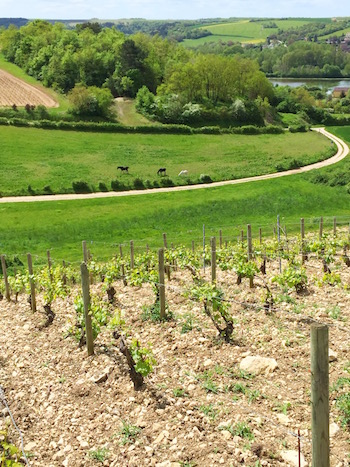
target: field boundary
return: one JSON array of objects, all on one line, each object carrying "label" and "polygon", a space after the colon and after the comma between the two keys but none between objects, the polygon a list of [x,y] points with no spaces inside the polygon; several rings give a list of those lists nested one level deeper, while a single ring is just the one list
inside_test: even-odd
[{"label": "field boundary", "polygon": [[184,191],[240,184],[277,178],[303,173],[335,164],[345,158],[350,152],[349,146],[341,139],[329,132],[323,127],[311,129],[325,136],[335,143],[338,149],[335,155],[323,161],[308,165],[300,168],[287,170],[288,171],[274,173],[231,180],[202,184],[191,185],[172,187],[147,189],[143,190],[133,190],[122,192],[98,192],[86,194],[64,194],[50,195],[28,196],[16,196],[0,198],[0,204],[6,203],[29,202],[54,201],[74,200],[131,196],[163,193],[167,193],[177,191]]}]

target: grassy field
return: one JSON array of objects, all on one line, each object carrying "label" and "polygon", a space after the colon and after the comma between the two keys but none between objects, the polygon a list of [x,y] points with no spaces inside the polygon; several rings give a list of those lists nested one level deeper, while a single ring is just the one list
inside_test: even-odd
[{"label": "grassy field", "polygon": [[118,122],[124,125],[129,126],[139,126],[156,125],[158,122],[153,122],[149,120],[145,117],[139,113],[137,111],[135,107],[135,100],[127,98],[119,98],[115,100],[115,109],[117,114],[117,118]]},{"label": "grassy field", "polygon": [[349,194],[342,188],[332,188],[313,184],[304,176],[299,175],[270,181],[192,191],[122,198],[110,198],[98,200],[6,204],[0,206],[1,223],[0,228],[1,252],[11,256],[17,254],[25,262],[25,253],[30,252],[36,256],[35,263],[44,263],[47,248],[55,260],[78,261],[81,257],[81,241],[85,239],[88,243],[88,247],[97,258],[106,258],[117,251],[119,243],[129,246],[129,241],[133,238],[137,249],[145,249],[147,242],[152,247],[159,247],[162,243],[162,233],[167,232],[169,243],[190,245],[193,239],[197,245],[201,244],[202,227],[205,223],[207,238],[217,234],[220,228],[226,241],[236,238],[242,228],[246,229],[246,224],[251,222],[255,236],[261,226],[265,235],[270,236],[278,213],[281,217],[281,224],[288,224],[288,231],[298,231],[300,217],[306,218],[306,228],[317,227],[317,220],[308,222],[307,218],[322,216],[334,216],[343,217],[349,222]]},{"label": "grassy field", "polygon": [[[285,30],[301,26],[308,23],[316,21],[315,19],[311,19],[303,18],[304,19],[269,20],[251,21],[248,19],[227,23],[222,23],[202,26],[201,28],[209,30],[214,35],[196,39],[188,39],[183,42],[185,45],[191,47],[199,45],[206,42],[219,41],[229,41],[245,43],[254,43],[265,42],[266,38],[271,35],[277,33],[279,28]],[[275,23],[278,28],[271,28],[263,27],[269,23]]]},{"label": "grassy field", "polygon": [[[0,191],[3,196],[15,194],[29,194],[28,185],[36,193],[42,193],[45,186],[49,186],[53,192],[72,192],[72,182],[82,180],[94,187],[96,192],[101,181],[110,189],[112,180],[118,180],[125,185],[133,186],[134,178],[140,178],[144,181],[159,182],[160,178],[156,174],[159,167],[166,167],[168,176],[176,184],[185,184],[189,181],[177,175],[181,170],[186,169],[192,182],[197,182],[201,173],[209,175],[213,181],[242,178],[277,171],[276,166],[280,165],[287,169],[294,159],[305,165],[329,157],[334,150],[329,140],[316,133],[307,133],[272,135],[166,135],[90,133],[10,127],[0,127],[1,153]],[[118,165],[129,166],[129,174],[122,173],[116,169]]]},{"label": "grassy field", "polygon": [[[133,239],[138,250],[144,250],[147,242],[152,247],[162,246],[162,232],[168,233],[168,243],[189,245],[193,239],[197,245],[202,243],[202,225],[206,225],[207,238],[216,235],[221,228],[225,240],[236,238],[242,228],[251,222],[255,236],[261,226],[265,235],[270,236],[278,213],[281,217],[281,224],[286,224],[289,232],[298,231],[300,218],[304,216],[307,229],[317,228],[319,216],[329,217],[327,227],[331,229],[331,218],[336,215],[339,223],[348,223],[350,219],[349,196],[346,187],[334,187],[311,183],[315,171],[306,174],[247,184],[176,193],[154,194],[143,196],[76,201],[4,204],[0,205],[0,252],[9,256],[18,255],[24,262],[27,251],[34,254],[36,264],[45,262],[46,250],[50,248],[53,259],[77,262],[81,259],[81,241],[85,239],[92,253],[98,258],[106,258],[116,252],[120,242],[127,248],[129,241]],[[350,127],[330,129],[350,143]],[[335,166],[337,170],[349,171],[349,161],[346,159]]]},{"label": "grassy field", "polygon": [[333,36],[339,37],[346,34],[350,32],[350,27],[325,35],[319,35],[319,39],[321,40],[325,40],[331,37],[335,37]]},{"label": "grassy field", "polygon": [[62,95],[44,86],[38,81],[32,77],[26,74],[24,70],[17,66],[5,60],[4,56],[0,52],[0,69],[4,70],[10,73],[16,77],[23,80],[29,84],[38,88],[42,91],[51,96],[55,100],[59,103],[59,107],[57,108],[50,109],[50,113],[59,113],[68,109],[68,102],[66,98]]}]

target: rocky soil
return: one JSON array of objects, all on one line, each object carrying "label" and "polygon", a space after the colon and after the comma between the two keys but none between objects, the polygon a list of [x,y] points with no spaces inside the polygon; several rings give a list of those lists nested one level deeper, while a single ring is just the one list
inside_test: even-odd
[{"label": "rocky soil", "polygon": [[[40,329],[44,318],[39,298],[39,312],[32,314],[25,295],[19,296],[18,303],[0,301],[0,383],[13,416],[22,432],[30,466],[40,467],[141,466],[289,466],[298,465],[298,429],[301,436],[302,465],[311,465],[310,348],[310,326],[315,321],[329,323],[330,350],[330,388],[342,377],[349,378],[349,308],[350,270],[343,264],[334,265],[342,281],[339,286],[317,285],[316,278],[322,278],[322,263],[313,259],[307,263],[309,284],[307,293],[299,295],[294,291],[284,291],[274,283],[270,285],[275,301],[274,311],[266,313],[262,306],[263,284],[260,278],[255,278],[255,287],[251,290],[247,280],[237,287],[235,274],[218,271],[218,282],[225,292],[234,321],[233,339],[230,344],[218,339],[217,332],[199,304],[183,295],[193,281],[187,272],[179,271],[172,273],[171,281],[166,283],[166,298],[174,319],[161,324],[141,320],[142,306],[154,302],[154,293],[147,283],[140,288],[125,286],[120,281],[114,284],[117,291],[114,307],[121,309],[131,336],[138,338],[143,345],[151,344],[157,363],[141,390],[135,391],[131,382],[125,357],[121,354],[111,329],[105,327],[95,341],[95,354],[89,358],[85,348],[79,349],[76,339],[67,336],[67,329],[75,319],[73,304],[74,292],[69,299],[55,301],[52,307],[57,316],[49,327]],[[349,466],[349,430],[342,425],[336,402],[337,392],[332,390],[330,397],[331,447],[331,466]],[[272,366],[263,366],[253,374],[242,370],[241,363],[248,356],[268,357]],[[10,421],[9,413],[0,401],[0,430]],[[10,423],[10,440],[20,447],[19,437]],[[277,272],[278,263],[268,263],[268,277]],[[102,293],[101,283],[92,286],[93,293]]]}]

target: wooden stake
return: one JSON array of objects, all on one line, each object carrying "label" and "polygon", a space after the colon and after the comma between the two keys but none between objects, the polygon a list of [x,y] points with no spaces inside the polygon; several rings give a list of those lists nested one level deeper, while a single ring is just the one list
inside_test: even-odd
[{"label": "wooden stake", "polygon": [[131,240],[130,243],[130,266],[131,270],[134,269],[134,241]]},{"label": "wooden stake", "polygon": [[89,280],[89,274],[87,266],[84,261],[81,265],[81,277],[83,297],[84,307],[84,315],[85,325],[86,341],[88,356],[92,355],[94,352],[94,348],[92,327],[92,323],[90,313],[90,303]]},{"label": "wooden stake", "polygon": [[222,248],[222,242],[223,240],[222,235],[222,231],[220,228],[219,233],[219,245],[221,251]]},{"label": "wooden stake", "polygon": [[323,236],[323,217],[320,218],[319,229],[319,239],[321,240]]},{"label": "wooden stake", "polygon": [[83,257],[84,262],[87,264],[88,262],[88,255],[86,241],[84,241],[86,240],[82,241]]},{"label": "wooden stake", "polygon": [[164,248],[167,249],[167,237],[166,233],[163,233],[163,240]]},{"label": "wooden stake", "polygon": [[123,253],[122,246],[120,243],[119,247],[120,257],[123,258]]},{"label": "wooden stake", "polygon": [[213,284],[216,283],[216,237],[211,237],[211,270],[212,282]]},{"label": "wooden stake", "polygon": [[1,263],[4,280],[5,286],[5,294],[7,301],[10,301],[10,289],[8,281],[7,271],[5,257],[4,255],[1,255]]},{"label": "wooden stake", "polygon": [[304,264],[306,259],[305,248],[305,240],[304,242],[305,235],[304,218],[302,218],[300,219],[301,237],[301,248],[302,264]]},{"label": "wooden stake", "polygon": [[194,254],[195,250],[195,243],[192,239],[192,251]]},{"label": "wooden stake", "polygon": [[252,235],[251,226],[249,223],[247,226],[247,237],[248,251],[247,249],[248,255],[248,261],[252,259]]},{"label": "wooden stake", "polygon": [[311,396],[312,418],[312,467],[330,467],[330,461],[329,426],[329,361],[328,338],[328,325],[318,324],[311,324]]},{"label": "wooden stake", "polygon": [[29,277],[31,293],[30,297],[31,299],[31,307],[33,312],[36,312],[36,302],[35,287],[35,283],[33,277],[32,279],[33,274],[32,257],[30,253],[27,254],[28,270],[29,274],[30,278]]},{"label": "wooden stake", "polygon": [[335,237],[337,234],[337,224],[336,217],[334,217],[333,222],[333,233]]},{"label": "wooden stake", "polygon": [[160,312],[160,316],[161,320],[164,320],[166,316],[165,311],[165,281],[164,260],[164,248],[163,250],[162,248],[158,250],[159,272],[159,292]]},{"label": "wooden stake", "polygon": [[262,228],[259,228],[259,243],[262,244]]}]

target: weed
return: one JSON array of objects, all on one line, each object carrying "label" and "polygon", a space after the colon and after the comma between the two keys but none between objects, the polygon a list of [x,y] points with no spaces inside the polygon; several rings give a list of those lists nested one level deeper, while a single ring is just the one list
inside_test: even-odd
[{"label": "weed", "polygon": [[276,407],[276,411],[277,410],[285,415],[287,415],[287,411],[291,409],[292,406],[290,402],[285,402],[285,403],[277,405]]},{"label": "weed", "polygon": [[94,460],[98,461],[102,463],[108,458],[109,454],[109,452],[107,448],[100,448],[96,450],[90,450],[89,453],[89,457]]},{"label": "weed", "polygon": [[334,306],[326,310],[326,313],[333,319],[341,319],[341,308],[340,310],[339,306]]},{"label": "weed", "polygon": [[133,443],[141,431],[141,428],[135,425],[133,425],[126,421],[122,420],[122,427],[120,431],[120,434],[122,438],[121,441],[122,445],[128,444],[129,443]]},{"label": "weed", "polygon": [[21,451],[14,445],[9,442],[8,437],[8,428],[6,425],[6,429],[0,431],[0,460],[1,466],[12,467],[19,467],[23,465],[20,463]]},{"label": "weed", "polygon": [[209,419],[214,420],[215,420],[218,414],[217,408],[216,410],[211,403],[207,406],[205,405],[201,405],[199,409],[200,411],[206,415]]},{"label": "weed", "polygon": [[173,391],[174,396],[177,397],[186,397],[188,395],[184,389],[182,388],[174,388]]}]

